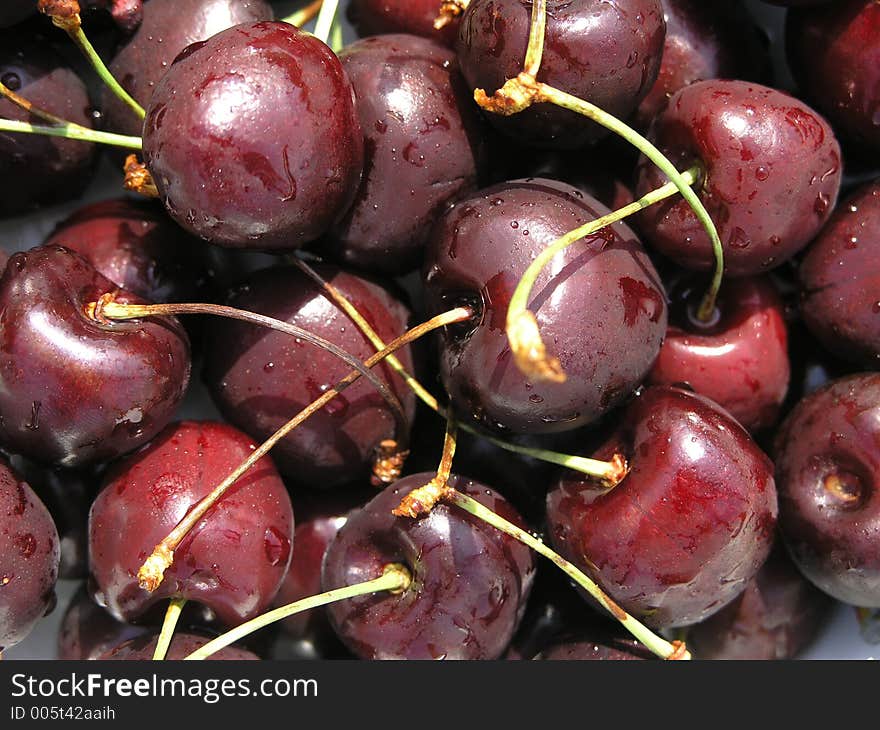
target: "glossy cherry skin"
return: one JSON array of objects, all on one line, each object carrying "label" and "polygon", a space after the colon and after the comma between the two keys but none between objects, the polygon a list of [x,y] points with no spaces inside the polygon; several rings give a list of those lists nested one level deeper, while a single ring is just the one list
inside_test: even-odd
[{"label": "glossy cherry skin", "polygon": [[64,614],[59,631],[57,646],[57,658],[63,660],[94,660],[118,646],[134,638],[145,635],[152,635],[153,631],[152,627],[130,624],[118,620],[92,600],[86,587],[84,585],[73,597]]},{"label": "glossy cherry skin", "polygon": [[[158,640],[158,634],[137,637],[129,640],[111,649],[97,658],[103,661],[152,661]],[[211,638],[180,632],[174,634],[165,658],[170,661],[182,660],[189,655],[209,642]],[[210,660],[243,661],[259,661],[259,657],[250,651],[232,646],[223,648],[206,659]]]},{"label": "glossy cherry skin", "polygon": [[237,25],[183,51],[156,85],[148,106],[144,129],[144,158],[169,214],[188,231],[221,246],[244,248],[293,250],[317,238],[341,217],[353,200],[360,180],[363,162],[363,137],[354,102],[354,93],[335,54],[317,38],[284,22],[269,21]]},{"label": "glossy cherry skin", "polygon": [[86,312],[86,306],[107,293],[115,293],[119,303],[143,303],[141,299],[118,288],[76,253],[53,245],[13,255],[0,282],[0,442],[10,450],[46,464],[70,468],[105,461],[137,448],[155,435],[171,420],[187,389],[191,368],[188,338],[176,319],[167,317],[125,322],[101,322]]},{"label": "glossy cherry skin", "polygon": [[[783,92],[756,84],[732,80],[713,80],[694,83],[678,91],[654,123],[648,136],[680,170],[699,163],[706,173],[697,190],[716,226],[724,249],[726,275],[733,276],[754,275],[776,267],[799,252],[824,225],[836,204],[841,182],[841,150],[828,123],[806,105]],[[645,242],[687,269],[708,270],[715,265],[710,240],[689,205],[678,197],[644,209],[637,220]],[[637,198],[665,183],[666,179],[653,164],[641,158],[636,193]]]},{"label": "glossy cherry skin", "polygon": [[[617,0],[613,3],[596,0],[549,0],[544,52],[538,80],[596,105],[618,118],[626,118],[636,109],[658,77],[666,25],[660,0]],[[483,88],[489,95],[523,71],[530,26],[531,5],[517,0],[472,0],[461,21],[457,50],[463,74],[471,88]],[[522,142],[539,146],[573,149],[594,141],[607,133],[603,128],[576,113],[542,102],[510,117],[488,114],[491,124]]]},{"label": "glossy cherry skin", "polygon": [[361,36],[370,36],[384,34],[404,33],[422,36],[452,46],[457,38],[460,16],[455,18],[441,30],[435,29],[434,22],[438,15],[440,3],[433,0],[352,0],[350,7],[350,16]]},{"label": "glossy cherry skin", "polygon": [[[116,53],[109,65],[110,70],[125,90],[145,108],[148,104],[156,85],[178,55],[190,44],[202,41],[234,25],[265,20],[272,20],[274,16],[271,6],[263,0],[151,0],[144,6],[143,19],[136,31]],[[107,129],[119,133],[140,136],[143,131],[143,122],[131,110],[108,89],[103,89],[101,103]]]},{"label": "glossy cherry skin", "polygon": [[[7,132],[0,132],[0,217],[18,215],[41,204],[49,204],[69,199],[81,194],[91,175],[96,150],[93,144],[56,137]],[[91,104],[85,85],[51,48],[48,39],[11,29],[0,32],[0,81],[10,89],[24,97],[36,106],[83,126],[92,127]],[[0,97],[0,118],[38,123],[31,115],[7,99]]]},{"label": "glossy cherry skin", "polygon": [[[420,519],[393,516],[391,512],[405,495],[428,482],[436,474],[426,472],[409,476],[388,487],[361,509],[353,511],[327,550],[323,568],[323,586],[325,591],[378,577],[387,563],[402,563],[410,569],[414,580],[409,588],[396,595],[387,593],[370,595],[331,604],[328,609],[332,624],[344,643],[363,659],[497,659],[503,654],[523,614],[535,571],[532,553],[525,546],[460,509],[439,503],[429,515]],[[483,485],[453,476],[448,483],[509,520],[521,524],[520,518],[500,495]]]},{"label": "glossy cherry skin", "polygon": [[808,249],[799,269],[802,290],[801,311],[805,322],[815,337],[835,356],[874,369],[880,367],[880,255],[880,179],[858,189],[851,197],[840,204],[829,222]]},{"label": "glossy cherry skin", "polygon": [[[316,346],[283,333],[255,325],[219,318],[209,330],[204,377],[215,403],[228,420],[258,440],[263,440],[351,372],[350,366]],[[291,433],[273,449],[273,458],[283,473],[294,482],[312,488],[331,488],[366,476],[376,447],[384,440],[395,437],[395,420],[384,399],[366,379],[353,384]],[[261,270],[249,276],[228,298],[229,305],[290,322],[330,341],[363,361],[376,351],[352,321],[307,276],[292,266]],[[387,290],[368,280],[331,266],[319,266],[315,270],[351,301],[386,343],[406,331],[410,311]],[[409,421],[415,413],[415,395],[386,363],[373,369],[399,397]],[[410,347],[396,353],[411,373],[413,365]]]},{"label": "glossy cherry skin", "polygon": [[548,494],[547,504],[550,535],[556,548],[594,578],[604,590],[626,610],[656,629],[693,624],[716,612],[742,592],[766,559],[773,541],[777,512],[772,463],[734,419],[707,398],[676,388],[657,386],[645,389],[627,408],[617,430],[595,456],[607,459],[616,452],[626,456],[630,471],[621,483],[609,492],[571,472],[565,472]]},{"label": "glossy cherry skin", "polygon": [[90,560],[96,600],[120,620],[135,620],[159,601],[177,596],[209,606],[223,624],[236,625],[263,612],[276,594],[290,563],[294,524],[290,498],[271,460],[266,456],[232,487],[181,542],[159,588],[151,594],[138,586],[137,573],[146,558],[187,512],[249,456],[256,446],[246,435],[222,423],[187,421],[171,424],[147,446],[112,467],[90,512]]},{"label": "glossy cherry skin", "polygon": [[880,374],[867,373],[841,378],[808,395],[796,406],[779,431],[776,444],[776,470],[780,504],[780,527],[791,556],[803,574],[823,591],[843,602],[866,607],[880,607],[880,490],[877,485],[880,472]]},{"label": "glossy cherry skin", "polygon": [[704,622],[689,628],[686,637],[687,645],[697,659],[756,660],[781,660],[795,658],[816,636],[828,617],[832,606],[832,600],[800,575],[780,545],[774,549],[764,566],[736,599]]},{"label": "glossy cherry skin", "polygon": [[476,188],[484,153],[478,112],[460,74],[454,52],[434,42],[410,35],[384,35],[355,42],[341,51],[340,59],[357,95],[357,107],[364,136],[364,175],[352,207],[323,246],[341,261],[376,273],[399,274],[419,266],[429,229],[451,200]]},{"label": "glossy cherry skin", "polygon": [[875,150],[880,150],[880,6],[872,0],[846,0],[819,7],[789,11],[786,25],[786,36],[789,61],[796,79],[807,96],[846,136]]},{"label": "glossy cherry skin", "polygon": [[748,430],[755,431],[771,426],[775,423],[787,393],[791,373],[784,305],[771,280],[765,276],[728,280],[723,284],[712,321],[703,324],[695,315],[708,284],[703,277],[686,279],[672,293],[671,321],[664,343],[648,377],[647,383],[659,385],[685,384],[723,407]]},{"label": "glossy cherry skin", "polygon": [[650,660],[657,658],[636,641],[619,637],[610,637],[597,640],[572,638],[566,641],[560,641],[542,650],[534,659],[556,661],[617,661]]},{"label": "glossy cherry skin", "polygon": [[57,580],[60,551],[58,534],[49,512],[27,483],[14,472],[6,460],[0,457],[0,652],[19,643],[27,636],[42,616],[51,611],[55,604],[55,585]]},{"label": "glossy cherry skin", "polygon": [[702,0],[661,0],[667,27],[659,73],[656,81],[638,107],[635,117],[637,125],[646,129],[657,114],[665,107],[670,97],[681,88],[697,81],[717,78],[758,79],[769,65],[766,44],[762,42],[756,26],[739,3],[707,3]]},{"label": "glossy cherry skin", "polygon": [[532,382],[521,373],[511,355],[505,329],[508,303],[520,278],[538,252],[564,234],[607,212],[605,207],[577,189],[555,181],[537,178],[510,182],[486,189],[457,203],[435,227],[426,254],[425,283],[428,308],[433,314],[467,302],[479,309],[478,321],[444,331],[441,352],[441,376],[460,417],[473,419],[490,428],[522,433],[548,433],[570,430],[592,422],[637,388],[658,353],[666,326],[666,296],[655,270],[634,234],[625,224],[617,224],[569,247],[538,277],[529,306],[536,316],[547,348],[559,359],[568,379],[564,384]]},{"label": "glossy cherry skin", "polygon": [[185,301],[203,301],[206,297],[210,275],[203,249],[207,245],[187,235],[153,203],[122,198],[93,203],[81,208],[59,223],[46,240],[45,245],[63,246],[78,253],[89,261],[96,270],[119,286],[147,300],[154,302]]}]

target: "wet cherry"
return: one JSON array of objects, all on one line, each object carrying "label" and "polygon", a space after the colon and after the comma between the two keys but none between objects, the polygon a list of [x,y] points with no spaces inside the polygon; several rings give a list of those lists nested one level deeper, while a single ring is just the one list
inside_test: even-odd
[{"label": "wet cherry", "polygon": [[[96,658],[104,661],[152,661],[158,640],[158,635],[146,635],[127,640]],[[173,637],[165,658],[171,661],[181,660],[203,646],[210,641],[210,637],[204,637],[186,633],[177,632]],[[210,660],[243,661],[255,661],[260,659],[257,655],[245,649],[229,646],[219,651],[206,659]]]},{"label": "wet cherry", "polygon": [[429,38],[451,46],[457,37],[460,16],[439,30],[435,29],[434,22],[438,15],[440,3],[435,0],[352,0],[350,7],[350,15],[359,33],[365,36],[399,33],[412,34]]}]

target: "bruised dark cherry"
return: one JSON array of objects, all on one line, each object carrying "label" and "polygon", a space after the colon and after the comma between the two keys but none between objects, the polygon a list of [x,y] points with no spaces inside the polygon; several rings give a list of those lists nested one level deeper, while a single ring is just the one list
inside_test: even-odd
[{"label": "bruised dark cherry", "polygon": [[55,604],[55,586],[58,573],[60,551],[58,534],[49,512],[27,483],[13,470],[5,459],[0,456],[0,652],[21,642],[30,632],[42,616],[52,610]]},{"label": "bruised dark cherry", "polygon": [[457,412],[464,418],[476,420],[487,427],[521,433],[548,433],[574,429],[596,420],[635,389],[647,373],[658,352],[666,327],[666,296],[655,270],[635,235],[625,224],[617,223],[565,249],[538,278],[529,306],[535,314],[547,347],[559,359],[568,379],[562,384],[531,381],[520,372],[511,354],[505,328],[509,300],[522,274],[540,250],[573,229],[606,213],[605,207],[576,188],[549,179],[525,179],[498,185],[461,200],[437,223],[428,246],[425,265],[425,290],[429,310],[436,313],[465,302],[479,308],[478,321],[444,331],[441,352],[441,376]]},{"label": "bruised dark cherry", "polygon": [[460,16],[455,18],[443,28],[438,30],[433,26],[441,3],[434,0],[352,0],[349,7],[349,15],[360,35],[369,36],[399,33],[406,33],[430,38],[450,46],[454,45],[460,21]]},{"label": "bruised dark cherry", "polygon": [[[730,276],[754,275],[776,267],[804,248],[832,214],[841,185],[841,150],[829,123],[802,102],[777,89],[737,80],[711,80],[693,83],[677,92],[653,125],[648,136],[680,170],[699,163],[706,172],[697,190],[717,229],[724,249],[725,271]],[[687,269],[709,270],[715,264],[710,240],[689,205],[678,197],[650,207],[639,213],[638,224],[646,243]],[[667,182],[661,171],[643,157],[640,161],[637,198]]]},{"label": "bruised dark cherry", "polygon": [[148,105],[143,138],[143,156],[169,214],[188,231],[218,245],[241,248],[293,250],[317,238],[341,218],[355,197],[363,166],[363,137],[354,102],[354,93],[335,54],[316,37],[284,22],[269,21],[236,25],[184,50],[156,85]]},{"label": "bruised dark cherry", "polygon": [[665,628],[688,625],[705,619],[739,596],[767,558],[773,541],[778,509],[772,463],[738,423],[709,399],[677,388],[654,386],[645,389],[626,409],[613,435],[594,455],[603,460],[619,452],[628,459],[629,473],[611,492],[566,470],[546,498],[551,539],[557,549],[589,574],[620,606],[652,627]]},{"label": "bruised dark cherry", "polygon": [[[305,341],[259,326],[218,318],[209,331],[204,378],[214,400],[226,418],[256,439],[265,439],[349,373],[350,367],[334,356]],[[376,447],[384,440],[395,437],[395,420],[385,401],[372,385],[363,380],[351,386],[282,440],[271,452],[280,469],[292,482],[312,488],[327,488],[365,477]],[[376,351],[350,318],[303,273],[293,266],[280,266],[253,273],[232,292],[227,304],[289,322],[327,339],[363,361]],[[316,266],[318,273],[349,299],[386,343],[396,338],[407,329],[410,310],[382,286],[333,266]],[[410,421],[415,411],[415,395],[386,363],[373,370],[393,387]],[[404,348],[396,354],[411,373],[413,364],[410,348]]]},{"label": "bruised dark cherry", "polygon": [[115,292],[118,303],[143,303],[141,299],[119,288],[99,273],[81,256],[64,248],[51,245],[13,255],[0,282],[0,344],[0,441],[5,448],[46,464],[71,468],[108,460],[132,450],[149,440],[171,420],[185,393],[191,369],[188,337],[175,319],[167,317],[104,323],[87,313],[86,306],[107,293]]},{"label": "bruised dark cherry", "polygon": [[[95,658],[105,661],[147,661],[152,660],[158,641],[158,635],[144,635],[126,641]],[[165,658],[170,661],[182,660],[190,654],[209,642],[210,638],[186,633],[176,632],[172,639]],[[224,648],[207,658],[207,660],[244,661],[256,661],[261,659],[252,652],[232,645]]]},{"label": "bruised dark cherry", "polygon": [[219,423],[186,421],[172,424],[140,451],[112,466],[90,512],[90,562],[96,600],[120,620],[132,621],[160,601],[177,596],[210,607],[220,622],[232,626],[261,614],[273,600],[290,563],[294,524],[289,496],[270,458],[264,458],[235,483],[180,544],[159,588],[151,594],[139,587],[136,576],[141,565],[157,545],[193,507],[250,455],[255,446],[252,440],[232,427]]},{"label": "bruised dark cherry", "polygon": [[799,269],[802,290],[800,307],[804,321],[814,336],[836,357],[874,369],[880,368],[880,178],[860,188],[838,206],[829,222],[808,249]]},{"label": "bruised dark cherry", "polygon": [[340,61],[357,95],[357,107],[364,136],[364,175],[352,208],[321,246],[343,262],[374,272],[399,274],[419,266],[430,227],[451,200],[476,188],[483,161],[483,131],[471,95],[467,92],[453,51],[429,40],[409,35],[384,35],[352,43],[340,53]]},{"label": "bruised dark cherry", "polygon": [[[400,594],[383,593],[337,602],[328,607],[331,622],[341,639],[357,656],[366,659],[498,659],[510,641],[524,611],[535,569],[532,553],[525,546],[456,507],[438,504],[429,516],[416,520],[390,514],[407,493],[427,483],[435,474],[427,472],[409,476],[388,487],[361,509],[353,511],[327,550],[323,568],[323,589],[328,590],[378,577],[387,563],[401,563],[410,569],[414,581]],[[479,483],[453,476],[448,483],[511,521],[521,524],[521,520],[501,495]]]},{"label": "bruised dark cherry", "polygon": [[843,602],[865,607],[880,607],[880,491],[877,486],[880,473],[880,374],[863,372],[836,380],[805,397],[793,410],[778,433],[776,445],[776,472],[779,491],[781,531],[793,559],[803,574],[823,591]]},{"label": "bruised dark cherry", "polygon": [[789,362],[787,329],[783,301],[768,277],[749,277],[725,281],[721,289],[713,319],[705,324],[695,316],[708,285],[704,278],[689,277],[681,281],[672,293],[673,304],[670,311],[670,323],[664,343],[647,379],[650,384],[663,385],[687,384],[695,391],[709,398],[724,408],[751,432],[774,425],[789,387],[791,370]]},{"label": "bruised dark cherry", "polygon": [[[547,0],[548,15],[542,64],[536,79],[563,91],[586,100],[619,118],[626,118],[636,109],[658,77],[666,26],[660,0],[617,0],[613,3],[597,0]],[[457,50],[463,73],[471,88],[483,88],[489,95],[523,71],[529,35],[531,4],[515,0],[472,0],[461,21]],[[488,115],[492,124],[522,142],[540,146],[573,149],[594,141],[608,132],[579,114],[543,102],[512,116]]]}]

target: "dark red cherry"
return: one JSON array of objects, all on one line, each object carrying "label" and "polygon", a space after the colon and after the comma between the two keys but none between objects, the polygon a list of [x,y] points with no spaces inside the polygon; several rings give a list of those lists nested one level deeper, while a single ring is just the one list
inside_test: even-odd
[{"label": "dark red cherry", "polygon": [[657,658],[636,641],[617,636],[610,636],[597,639],[589,638],[570,637],[566,640],[560,640],[542,650],[534,659],[556,661],[615,661],[652,660]]},{"label": "dark red cherry", "polygon": [[548,495],[548,521],[552,540],[557,549],[591,575],[622,607],[651,626],[662,628],[686,625],[706,619],[740,594],[765,561],[772,545],[778,510],[771,462],[738,423],[712,401],[680,389],[658,386],[645,389],[628,407],[617,430],[595,456],[604,460],[619,452],[629,460],[629,474],[610,492],[572,472],[565,472]]},{"label": "dark red cherry", "polygon": [[[101,655],[96,658],[103,661],[152,661],[158,640],[158,634],[151,634],[137,637],[124,642]],[[182,660],[189,655],[209,642],[211,638],[179,632],[174,634],[165,658],[171,661]],[[260,659],[257,655],[245,649],[239,648],[233,645],[220,650],[206,659],[211,660],[240,661],[256,661]]]},{"label": "dark red cherry", "polygon": [[539,251],[563,235],[607,212],[607,208],[575,188],[555,181],[535,178],[497,185],[460,201],[437,223],[428,246],[425,265],[426,296],[430,312],[438,312],[466,302],[479,310],[478,321],[443,331],[440,375],[460,416],[478,421],[488,427],[522,433],[547,433],[573,429],[592,422],[633,391],[648,372],[658,352],[666,327],[666,297],[661,282],[637,238],[627,226],[619,223],[569,247],[539,276],[529,306],[536,316],[547,347],[559,359],[568,379],[563,384],[532,382],[522,374],[513,360],[505,330],[508,303],[521,276]]},{"label": "dark red cherry", "polygon": [[55,604],[55,590],[60,554],[58,533],[49,512],[27,483],[14,472],[6,460],[0,457],[0,652],[19,643],[28,635],[42,616],[51,611]]},{"label": "dark red cherry", "polygon": [[0,8],[0,28],[4,28],[20,22],[36,12],[36,4],[35,0],[5,0]]},{"label": "dark red cherry", "polygon": [[[325,591],[378,577],[387,563],[400,563],[409,568],[414,579],[409,588],[396,595],[388,593],[370,595],[331,604],[328,608],[333,626],[345,644],[362,659],[498,659],[510,641],[524,611],[535,569],[532,553],[525,546],[458,508],[439,503],[429,516],[415,520],[390,514],[407,493],[427,483],[435,473],[413,474],[388,487],[361,509],[353,511],[327,550],[323,568],[323,586]],[[500,495],[483,485],[453,476],[448,483],[509,520],[521,524],[520,518]]]},{"label": "dark red cherry", "polygon": [[739,3],[708,3],[701,0],[661,0],[667,27],[659,73],[656,81],[638,107],[635,117],[638,126],[646,128],[657,114],[664,109],[670,97],[678,90],[691,83],[702,80],[720,78],[757,79],[763,75],[769,65],[766,44],[762,40],[755,24]]},{"label": "dark red cherry", "polygon": [[[54,137],[0,131],[0,217],[20,215],[31,208],[74,198],[82,193],[90,179],[95,157],[94,144]],[[47,38],[11,29],[0,32],[0,82],[38,107],[83,126],[92,127],[91,105],[86,86],[53,50]],[[7,99],[0,97],[0,118],[38,123],[31,115]]]},{"label": "dark red cherry", "polygon": [[353,200],[361,177],[363,161],[363,137],[355,108],[353,91],[335,54],[316,37],[281,21],[239,24],[185,50],[157,84],[148,104],[144,130],[144,158],[169,214],[187,230],[217,244],[230,247],[293,250],[317,238],[341,218]]},{"label": "dark red cherry", "polygon": [[294,524],[289,496],[270,458],[264,458],[231,487],[180,544],[160,586],[152,594],[139,587],[136,576],[140,567],[156,546],[194,506],[248,457],[255,447],[251,439],[230,426],[219,423],[186,421],[172,424],[139,452],[113,465],[90,512],[90,561],[96,600],[120,620],[131,621],[165,598],[182,597],[208,606],[223,624],[235,625],[263,613],[276,594],[290,563]]},{"label": "dark red cherry", "polygon": [[383,34],[404,33],[427,37],[450,46],[453,45],[457,36],[460,17],[455,18],[441,30],[435,29],[434,22],[438,15],[440,3],[435,0],[352,0],[349,12],[359,34],[363,36],[371,36]]},{"label": "dark red cherry", "polygon": [[[226,319],[216,319],[209,330],[204,377],[215,403],[228,420],[258,440],[264,440],[349,373],[350,366],[315,346],[284,333]],[[376,448],[383,440],[395,437],[395,419],[385,400],[369,382],[362,381],[351,386],[281,441],[271,452],[280,470],[295,483],[314,488],[333,487],[366,475]],[[290,322],[329,340],[363,361],[376,351],[348,316],[308,277],[293,266],[265,269],[249,276],[228,298],[229,305]],[[334,267],[318,266],[317,271],[352,302],[386,343],[406,331],[410,312],[382,286]],[[411,421],[415,408],[415,395],[385,363],[374,370],[391,385]],[[414,362],[409,347],[396,354],[411,373]]]},{"label": "dark red cherry", "polygon": [[648,377],[648,383],[659,385],[687,384],[696,392],[708,397],[724,408],[749,430],[754,431],[771,426],[775,423],[787,393],[790,377],[787,330],[783,302],[770,279],[753,277],[724,281],[713,317],[709,322],[702,322],[695,316],[707,287],[705,278],[682,280],[672,295],[671,320],[665,341]]},{"label": "dark red cherry", "polygon": [[94,10],[104,10],[108,11],[112,19],[120,31],[131,34],[136,30],[143,20],[143,0],[86,0],[80,4],[83,9]]},{"label": "dark red cherry", "polygon": [[101,322],[87,312],[85,307],[107,293],[115,292],[119,303],[142,303],[97,272],[85,259],[66,249],[54,246],[37,248],[12,256],[0,283],[0,440],[6,448],[43,463],[70,468],[105,461],[132,450],[149,440],[171,420],[187,389],[191,367],[188,337],[174,318],[151,318],[143,321]]},{"label": "dark red cherry", "polygon": [[374,272],[398,274],[419,266],[429,229],[450,201],[476,187],[484,153],[478,114],[471,95],[467,92],[453,51],[429,40],[409,35],[386,35],[359,41],[343,49],[339,57],[357,95],[357,107],[364,136],[364,176],[352,207],[322,246],[342,261]]},{"label": "dark red cherry", "polygon": [[864,607],[880,607],[880,444],[880,374],[864,373],[836,380],[804,398],[789,415],[778,434],[776,446],[776,471],[779,494],[781,531],[794,561],[805,576],[821,589],[841,601]]},{"label": "dark red cherry", "polygon": [[[626,118],[636,109],[658,77],[666,25],[660,0],[617,0],[612,3],[599,0],[549,0],[544,52],[538,80],[592,103],[619,118]],[[515,0],[472,0],[461,21],[457,50],[463,74],[471,88],[482,88],[490,95],[508,80],[522,72],[529,35],[531,4]],[[493,125],[521,141],[535,145],[570,149],[580,147],[606,134],[605,130],[581,115],[543,102],[511,117],[487,115]]]},{"label": "dark red cherry", "polygon": [[[841,150],[828,123],[803,103],[778,90],[742,81],[714,80],[694,83],[677,92],[652,126],[649,137],[680,170],[699,163],[706,173],[697,191],[717,227],[724,249],[726,273],[732,276],[753,275],[774,268],[799,252],[827,221],[836,204],[841,182]],[[647,243],[686,268],[708,270],[715,264],[710,240],[689,205],[678,197],[645,209],[638,215],[639,227]],[[637,198],[667,181],[653,164],[641,158],[636,192]]]},{"label": "dark red cherry", "polygon": [[875,150],[880,150],[880,5],[873,0],[845,0],[820,6],[789,11],[786,26],[786,37],[789,61],[794,75],[804,92],[817,107],[825,113],[835,126],[847,136]]},{"label": "dark red cherry", "polygon": [[63,660],[94,660],[123,643],[146,634],[152,635],[153,628],[130,624],[118,620],[92,600],[84,585],[72,598],[63,616],[58,636],[57,651],[57,658]]},{"label": "dark red cherry", "polygon": [[[238,24],[273,19],[272,7],[263,0],[151,0],[143,7],[143,19],[136,31],[116,53],[109,65],[110,70],[125,90],[144,107],[148,105],[156,85],[178,55],[190,44],[206,40],[217,33]],[[143,123],[128,106],[107,89],[103,89],[101,102],[107,130],[140,137],[143,131]]]},{"label": "dark red cherry", "polygon": [[794,658],[813,641],[829,616],[832,605],[830,598],[810,584],[797,570],[781,546],[774,549],[767,561],[743,592],[733,602],[705,621],[688,629],[686,636],[687,645],[697,659],[758,660],[781,660]]},{"label": "dark red cherry", "polygon": [[836,357],[872,368],[880,368],[880,178],[872,183],[863,186],[837,207],[832,218],[808,249],[799,270],[802,290],[801,311],[805,322],[815,337]]}]

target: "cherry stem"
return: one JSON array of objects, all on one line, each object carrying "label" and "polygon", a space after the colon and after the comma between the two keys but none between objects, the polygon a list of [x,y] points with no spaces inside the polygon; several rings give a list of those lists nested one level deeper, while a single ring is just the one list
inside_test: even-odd
[{"label": "cherry stem", "polygon": [[140,319],[152,316],[170,316],[184,314],[205,314],[237,320],[275,330],[306,341],[330,353],[360,373],[379,391],[394,416],[396,426],[397,448],[402,451],[408,450],[409,425],[402,404],[387,384],[367,367],[362,361],[328,340],[295,325],[275,318],[228,306],[202,303],[136,304],[121,304],[111,300],[112,294],[101,298],[97,302],[86,305],[87,314],[98,321]]},{"label": "cherry stem", "polygon": [[[146,590],[152,592],[161,584],[165,571],[173,562],[174,551],[189,532],[236,481],[270,451],[276,444],[306,420],[361,377],[360,370],[354,370],[284,425],[260,446],[230,474],[209,494],[197,503],[172,531],[158,544],[152,554],[141,567],[138,573],[139,584]],[[471,307],[460,307],[439,315],[411,329],[364,362],[365,367],[371,368],[386,359],[390,354],[438,328],[472,319],[475,315]]]},{"label": "cherry stem", "polygon": [[314,18],[320,10],[323,4],[323,0],[315,0],[303,8],[282,19],[282,21],[300,28]]},{"label": "cherry stem", "polygon": [[431,511],[436,504],[445,496],[450,478],[457,440],[457,429],[454,417],[450,414],[447,419],[441,460],[435,477],[426,484],[413,490],[403,498],[399,505],[391,513],[396,516],[416,518]]},{"label": "cherry stem", "polygon": [[551,561],[594,598],[637,639],[653,653],[664,659],[690,659],[691,656],[682,642],[669,642],[654,633],[635,618],[627,613],[615,602],[592,580],[577,567],[563,558],[537,538],[497,514],[469,496],[451,488],[447,488],[444,499],[517,540]]},{"label": "cherry stem", "polygon": [[172,598],[169,603],[157,642],[152,659],[156,661],[164,660],[173,638],[174,631],[177,624],[183,608],[187,602],[187,599],[181,598]]},{"label": "cherry stem", "polygon": [[142,141],[140,137],[128,136],[95,130],[70,122],[60,123],[56,126],[50,126],[36,125],[26,122],[4,119],[0,119],[0,131],[35,134],[58,137],[87,142],[103,144],[137,150],[142,150]]},{"label": "cherry stem", "polygon": [[435,19],[433,25],[436,30],[441,30],[451,23],[453,19],[461,15],[469,6],[471,0],[446,0],[441,2],[437,17]]},{"label": "cherry stem", "polygon": [[316,26],[313,35],[325,43],[329,43],[330,34],[335,21],[339,3],[339,0],[324,0],[321,6],[316,23]]},{"label": "cherry stem", "polygon": [[[472,435],[486,440],[507,451],[561,466],[594,478],[610,487],[616,485],[625,476],[625,471],[621,472],[619,461],[608,462],[510,443],[497,438],[465,423],[460,423],[458,428]],[[349,317],[369,340],[377,350],[383,350],[386,346],[384,342],[352,303],[335,287],[324,279],[310,266],[303,260],[294,256],[289,259],[322,288],[327,294]],[[447,410],[442,407],[437,400],[416,378],[411,375],[395,355],[389,355],[387,362],[404,380],[422,402],[443,417],[447,417]]]},{"label": "cherry stem", "polygon": [[[643,209],[677,194],[677,186],[670,182],[626,206],[579,227],[559,238],[544,249],[531,263],[522,276],[510,300],[506,320],[506,329],[516,364],[526,377],[563,383],[566,377],[558,360],[549,356],[541,339],[536,317],[528,308],[528,303],[537,280],[541,273],[555,256],[573,244]],[[680,175],[687,186],[694,185],[701,177],[701,168],[695,166]]]},{"label": "cherry stem", "polygon": [[271,624],[296,614],[332,603],[378,592],[387,591],[393,594],[398,594],[408,589],[412,581],[411,571],[402,564],[386,564],[380,577],[352,585],[331,590],[321,594],[303,599],[273,610],[244,623],[233,629],[217,637],[184,658],[184,660],[203,660],[238,640],[255,632]]},{"label": "cherry stem", "polygon": [[524,73],[536,78],[541,65],[545,41],[547,10],[547,0],[533,0],[529,39],[524,64]]}]

